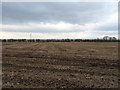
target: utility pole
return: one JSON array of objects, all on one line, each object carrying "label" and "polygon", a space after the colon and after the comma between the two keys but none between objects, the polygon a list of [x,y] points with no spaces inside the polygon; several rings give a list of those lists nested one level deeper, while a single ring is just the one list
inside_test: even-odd
[{"label": "utility pole", "polygon": [[30,32],[30,43],[32,40],[31,41],[32,38],[32,34]]},{"label": "utility pole", "polygon": [[30,32],[30,41],[32,38],[32,34]]}]

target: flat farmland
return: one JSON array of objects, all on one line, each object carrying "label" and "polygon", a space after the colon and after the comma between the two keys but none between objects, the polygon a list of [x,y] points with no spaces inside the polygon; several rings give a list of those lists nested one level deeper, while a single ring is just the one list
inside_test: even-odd
[{"label": "flat farmland", "polygon": [[2,45],[2,65],[3,77],[2,75],[3,81],[3,88],[117,88],[118,86],[118,69],[117,65],[118,55],[118,42],[3,42]]}]

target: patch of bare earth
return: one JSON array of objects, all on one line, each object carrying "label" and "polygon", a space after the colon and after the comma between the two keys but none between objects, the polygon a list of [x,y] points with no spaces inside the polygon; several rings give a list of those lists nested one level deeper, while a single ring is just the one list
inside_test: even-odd
[{"label": "patch of bare earth", "polygon": [[42,42],[38,43],[32,42],[4,42],[2,47],[3,51],[2,55],[3,75],[3,88],[117,88],[118,86],[118,70],[117,66],[118,54],[118,43],[116,42],[64,42]]}]

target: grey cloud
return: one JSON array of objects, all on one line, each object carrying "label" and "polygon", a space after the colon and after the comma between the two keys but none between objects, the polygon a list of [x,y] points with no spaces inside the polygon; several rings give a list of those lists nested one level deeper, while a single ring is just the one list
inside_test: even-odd
[{"label": "grey cloud", "polygon": [[[105,17],[106,19],[112,13],[117,12],[117,11],[116,7],[112,6],[112,4],[111,3],[99,2],[58,2],[55,3],[51,2],[34,2],[36,3],[30,2],[17,2],[19,3],[13,2],[3,2],[2,5],[2,22],[3,24],[7,24],[16,25],[16,24],[20,25],[25,24],[29,22],[35,23],[39,22],[50,23],[56,23],[60,21],[66,22],[69,23],[82,25],[91,23],[95,23],[100,21],[102,20],[103,22]],[[36,32],[47,33],[51,33],[56,32],[54,33],[65,32],[84,32],[81,30],[74,30],[62,31],[58,31],[51,29],[46,29],[24,30],[25,29],[21,30],[4,29],[3,31],[12,32]],[[110,26],[108,25],[97,28],[97,30],[102,31],[107,30],[105,31],[113,30],[117,29],[117,25],[114,24]]]},{"label": "grey cloud", "polygon": [[101,26],[102,27],[95,28],[100,31],[104,31],[108,32],[112,30],[117,31],[118,31],[118,26],[117,22],[115,23],[113,23]]},{"label": "grey cloud", "polygon": [[2,11],[3,18],[3,23],[11,24],[13,23],[17,24],[18,23],[35,22],[55,22],[62,21],[72,23],[77,23],[81,24],[88,23],[92,21],[93,22],[98,22],[96,21],[103,17],[104,17],[105,11],[104,9],[105,3],[98,3],[100,2],[94,3],[89,2],[91,3],[82,2],[76,3],[71,2],[55,3],[49,2],[45,3],[39,2],[34,3],[32,2],[22,3],[18,2],[20,3],[11,2],[13,3],[5,2],[3,4],[3,13]]},{"label": "grey cloud", "polygon": [[115,25],[107,26],[109,25],[101,27],[96,30],[107,31],[105,32],[112,30],[118,31],[118,25],[117,24]]}]

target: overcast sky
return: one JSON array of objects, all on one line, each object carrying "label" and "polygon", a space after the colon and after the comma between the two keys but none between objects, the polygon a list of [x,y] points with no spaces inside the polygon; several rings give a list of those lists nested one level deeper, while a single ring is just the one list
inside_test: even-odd
[{"label": "overcast sky", "polygon": [[117,37],[118,35],[118,3],[116,2],[68,2],[34,2],[16,2],[18,3],[12,2],[3,2],[2,5],[2,24],[0,27],[0,29],[2,25],[2,31],[0,37],[1,38],[30,38],[30,33],[32,33],[32,38],[47,39],[47,38],[51,39],[54,38],[58,39],[65,38],[74,38],[72,39],[79,38],[97,38],[97,37],[101,38],[106,35],[110,36],[114,36]]}]

